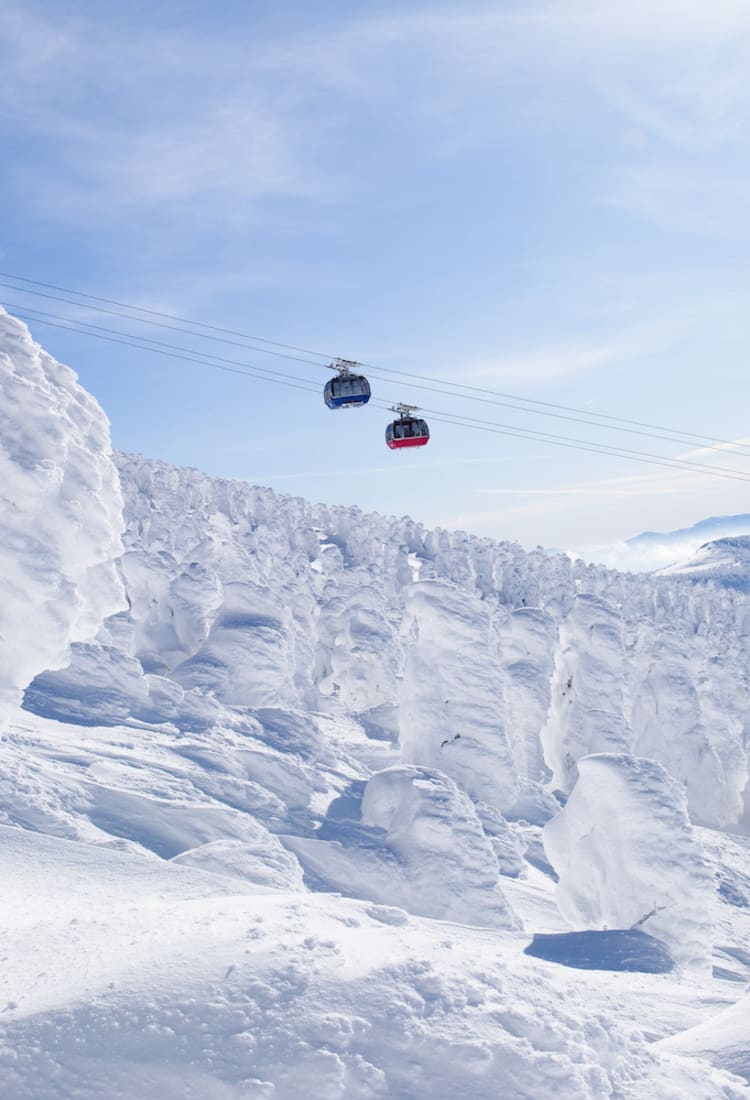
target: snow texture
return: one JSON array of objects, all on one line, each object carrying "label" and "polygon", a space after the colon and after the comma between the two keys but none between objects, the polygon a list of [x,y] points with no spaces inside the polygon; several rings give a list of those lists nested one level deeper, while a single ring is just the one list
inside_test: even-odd
[{"label": "snow texture", "polygon": [[112,563],[121,550],[122,508],[117,471],[111,461],[108,420],[94,399],[79,385],[73,372],[55,361],[32,341],[25,326],[0,308],[0,544],[2,548],[3,599],[0,603],[0,727],[34,675],[43,670],[67,664],[70,642],[93,637],[104,617],[122,607],[122,591]]},{"label": "snow texture", "polygon": [[660,1043],[660,1049],[702,1057],[719,1067],[730,1071],[750,1083],[750,995],[746,994],[737,1003],[717,1014],[705,1023],[698,1025]]}]

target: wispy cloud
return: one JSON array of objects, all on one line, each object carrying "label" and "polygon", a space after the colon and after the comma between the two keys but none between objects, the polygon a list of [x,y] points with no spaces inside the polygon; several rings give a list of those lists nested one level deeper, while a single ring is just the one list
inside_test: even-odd
[{"label": "wispy cloud", "polygon": [[472,383],[521,384],[534,385],[607,367],[632,356],[635,349],[634,341],[611,341],[570,343],[555,347],[549,347],[512,355],[467,362],[461,365],[461,381]]},{"label": "wispy cloud", "polygon": [[683,159],[667,161],[661,156],[642,165],[619,165],[606,174],[601,195],[601,204],[617,207],[672,232],[707,238],[717,236],[734,241],[747,238],[750,219],[750,198],[747,187],[746,166],[731,168],[724,164],[686,163]]},{"label": "wispy cloud", "polygon": [[[686,506],[703,511],[691,511],[692,522],[708,515],[737,511],[737,483],[713,476],[710,472],[660,469],[621,476],[592,479],[543,487],[491,486],[477,487],[473,494],[474,499],[491,497],[503,502],[494,508],[465,510],[439,520],[445,526],[457,526],[502,537],[516,537],[526,544],[553,543],[585,558],[621,568],[648,569],[668,564],[669,550],[662,556],[629,549],[625,540],[648,528],[662,529],[679,526],[684,519]],[[726,464],[721,455],[709,449],[697,448],[680,454],[684,460]],[[726,445],[727,456],[735,448],[748,446],[750,438],[744,437]],[[749,473],[746,460],[740,472]],[[592,514],[592,501],[596,501],[596,514]]]},{"label": "wispy cloud", "polygon": [[426,461],[419,455],[418,464],[407,466],[396,459],[387,465],[371,467],[337,467],[333,469],[314,471],[303,471],[252,475],[263,482],[305,479],[336,479],[374,474],[394,474],[400,477],[405,473],[411,473],[418,477],[424,476],[425,471],[438,468],[454,469],[458,466],[473,465],[485,466],[499,464],[513,464],[514,466],[541,461],[544,456],[534,455],[507,454],[499,456],[484,456],[480,458],[473,458]]},{"label": "wispy cloud", "polygon": [[[563,116],[580,120],[582,96],[594,86],[622,123],[663,144],[699,151],[717,130],[733,139],[748,104],[746,31],[750,24],[747,4],[725,0],[710,5],[663,0],[652,3],[535,2],[501,10],[481,2],[456,10],[407,3],[386,16],[365,5],[318,29],[302,26],[282,36],[267,29],[258,42],[231,25],[151,27],[130,22],[127,31],[71,9],[63,23],[53,5],[24,6],[9,0],[0,30],[0,100],[58,162],[53,178],[15,166],[18,182],[47,211],[90,217],[96,209],[177,207],[222,214],[223,219],[253,219],[255,203],[269,197],[304,197],[325,204],[352,185],[357,161],[336,155],[346,144],[342,136],[364,116],[394,130],[420,124],[420,144],[458,156],[467,140],[483,144],[521,126],[540,128]],[[633,164],[614,147],[591,191],[646,218],[665,215],[669,206],[686,207],[680,225],[695,215],[711,184],[713,173],[692,193],[680,189],[681,167],[654,163],[647,148],[644,163]],[[738,172],[727,184],[723,197],[740,203]],[[556,369],[541,358],[533,368],[540,378],[554,377]],[[684,48],[699,50],[694,67],[683,64]]]},{"label": "wispy cloud", "polygon": [[649,487],[617,488],[611,485],[598,487],[568,486],[545,489],[479,488],[474,491],[479,495],[518,497],[526,499],[537,497],[542,497],[548,500],[557,497],[573,496],[578,497],[605,497],[609,499],[620,497],[628,497],[659,496],[672,494],[675,490],[675,485],[671,484]]}]

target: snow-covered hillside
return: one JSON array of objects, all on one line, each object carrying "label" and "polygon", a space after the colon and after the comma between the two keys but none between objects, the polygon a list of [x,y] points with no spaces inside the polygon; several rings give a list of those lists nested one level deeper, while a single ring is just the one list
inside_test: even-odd
[{"label": "snow-covered hillside", "polygon": [[661,571],[664,576],[681,576],[699,582],[713,582],[717,585],[742,590],[746,592],[750,591],[750,536],[744,537],[738,537],[718,539],[701,546],[696,552],[684,561],[674,563]]},{"label": "snow-covered hillside", "polygon": [[[20,396],[5,408],[2,443],[19,472],[7,511],[18,531],[2,545],[4,577],[29,576],[27,602],[2,624],[3,659],[11,689],[27,684],[22,710],[7,696],[8,727],[0,743],[0,873],[3,886],[0,1094],[12,1100],[76,1097],[365,1098],[750,1097],[749,1025],[741,1001],[750,973],[750,883],[747,736],[750,604],[744,591],[709,589],[682,578],[627,576],[538,552],[342,508],[327,508],[133,456],[109,456],[104,414],[14,321],[3,316],[2,360]],[[66,511],[44,481],[48,422],[57,424],[56,479]],[[52,574],[65,598],[59,608],[36,593]],[[122,536],[116,580],[100,584]],[[24,539],[40,515],[33,555]],[[15,439],[30,425],[23,462]]]},{"label": "snow-covered hillside", "polygon": [[583,558],[602,562],[611,567],[632,571],[651,571],[668,568],[675,563],[691,558],[700,548],[708,543],[728,539],[733,540],[750,536],[750,513],[706,518],[688,527],[666,532],[646,531],[621,543],[583,553]]}]

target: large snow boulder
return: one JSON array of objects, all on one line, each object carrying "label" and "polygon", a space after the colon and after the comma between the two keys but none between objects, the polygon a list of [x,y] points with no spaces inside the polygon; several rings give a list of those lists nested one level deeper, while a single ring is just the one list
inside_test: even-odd
[{"label": "large snow boulder", "polygon": [[292,616],[279,597],[259,585],[244,581],[225,583],[223,591],[223,602],[205,642],[194,655],[171,671],[171,677],[187,689],[194,688],[213,694],[222,702],[229,705],[257,707],[297,704],[298,698],[294,683],[293,636]]},{"label": "large snow boulder", "polygon": [[117,472],[111,460],[108,420],[95,399],[78,384],[75,374],[43,351],[31,338],[25,326],[0,309],[0,571],[3,577],[3,597],[0,607],[0,724],[20,699],[23,689],[40,670],[66,665],[70,643],[92,639],[104,617],[122,607],[122,591],[113,562],[121,549],[122,505]]},{"label": "large snow boulder", "polygon": [[514,610],[500,626],[500,652],[504,678],[504,693],[508,734],[516,763],[523,777],[531,781],[546,782],[549,778],[549,770],[545,764],[540,731],[544,727],[550,707],[555,653],[557,642],[557,624],[548,612],[538,608],[522,607]]},{"label": "large snow boulder", "polygon": [[88,643],[71,646],[71,662],[65,669],[44,671],[31,682],[24,695],[24,709],[45,717],[81,725],[115,725],[148,709],[149,697],[149,685],[139,662],[114,648]]},{"label": "large snow boulder", "polygon": [[471,800],[445,775],[429,769],[410,766],[396,766],[377,773],[366,783],[361,809],[363,825],[384,830],[386,847],[396,858],[408,887],[410,911],[439,918],[498,927],[516,927],[517,923],[501,889],[497,857],[489,839],[483,830]]},{"label": "large snow boulder", "polygon": [[638,927],[664,942],[677,963],[707,969],[711,963],[713,880],[689,821],[684,787],[652,761],[621,754],[600,754],[578,761],[579,779],[562,812],[544,827],[544,843],[547,854],[559,877],[557,900],[561,913],[572,926],[585,929],[623,929]]},{"label": "large snow boulder", "polygon": [[327,817],[315,837],[283,835],[283,844],[297,855],[304,869],[307,882],[313,889],[338,892],[397,908],[393,920],[405,920],[403,911],[436,919],[495,928],[518,928],[518,923],[505,898],[500,882],[501,864],[518,874],[508,836],[503,836],[499,817],[492,823],[493,835],[487,835],[472,801],[444,774],[422,767],[394,766],[376,773],[368,781],[355,781],[330,805]]}]

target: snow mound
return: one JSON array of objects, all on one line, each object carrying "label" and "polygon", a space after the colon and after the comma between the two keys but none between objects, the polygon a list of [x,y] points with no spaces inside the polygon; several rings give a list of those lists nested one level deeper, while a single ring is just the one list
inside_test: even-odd
[{"label": "snow mound", "polygon": [[259,823],[248,819],[247,835],[241,839],[227,839],[213,841],[173,857],[172,862],[180,865],[236,878],[245,884],[254,884],[266,890],[304,891],[302,868],[296,858],[284,848],[280,841]]},{"label": "snow mound", "polygon": [[568,792],[576,780],[578,759],[593,752],[629,752],[631,739],[629,724],[624,713],[625,705],[622,680],[622,669],[625,662],[622,614],[608,603],[592,595],[579,595],[560,627],[559,641],[551,690],[552,699],[547,721],[540,734],[548,765],[552,768],[554,786]]},{"label": "snow mound", "polygon": [[[664,630],[661,637],[655,640],[651,663],[644,671],[632,709],[633,738],[631,751],[638,756],[654,759],[683,784],[692,818],[700,824],[727,825],[739,820],[743,811],[743,791],[747,782],[747,761],[731,733],[734,718],[730,684],[725,687],[727,701],[722,707],[702,697],[702,685],[694,673],[694,648],[689,639]],[[714,689],[721,688],[727,674],[723,660],[717,654],[710,675]]]},{"label": "snow mound", "polygon": [[714,1065],[745,1079],[750,1086],[750,995],[746,994],[735,1004],[718,1013],[706,1022],[661,1041],[658,1046],[662,1050],[706,1059]]},{"label": "snow mound", "polygon": [[22,690],[37,672],[66,664],[71,642],[92,638],[104,618],[123,605],[122,591],[112,562],[121,550],[122,508],[118,474],[111,460],[108,421],[95,399],[78,384],[74,373],[44,352],[30,337],[25,326],[0,309],[0,544],[2,551],[3,600],[0,606],[0,637],[5,655],[0,672],[0,724],[10,708],[20,703]]},{"label": "snow mound", "polygon": [[684,789],[655,762],[625,755],[602,754],[579,760],[579,778],[563,811],[544,827],[544,846],[550,860],[560,877],[556,893],[559,909],[570,924],[584,928],[625,929],[647,924],[647,932],[664,942],[677,963],[705,970],[709,967],[712,939],[713,878],[688,819]]}]

